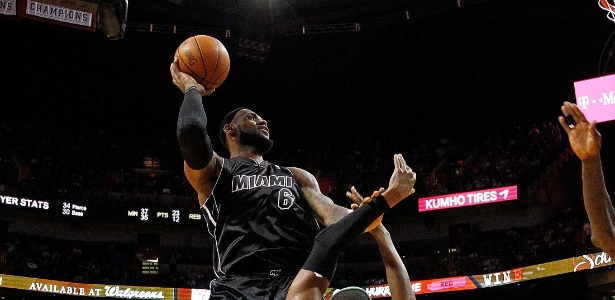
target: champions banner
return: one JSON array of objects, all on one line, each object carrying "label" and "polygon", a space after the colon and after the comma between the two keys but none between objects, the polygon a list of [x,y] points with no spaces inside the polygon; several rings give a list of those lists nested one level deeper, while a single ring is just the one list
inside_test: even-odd
[{"label": "champions banner", "polygon": [[17,17],[18,13],[18,11],[17,0],[0,0],[0,16],[15,17]]},{"label": "champions banner", "polygon": [[98,2],[93,2],[82,0],[12,0],[15,1],[20,1],[20,16],[26,18],[54,24],[64,26],[82,29],[90,31],[96,31],[97,27],[97,18]]},{"label": "champions banner", "polygon": [[[578,272],[600,268],[615,264],[611,258],[604,252],[598,252],[551,262],[485,274],[414,281],[411,282],[411,286],[416,295],[425,294],[470,290],[495,287],[570,273]],[[0,274],[0,288],[7,288],[39,292],[85,297],[131,299],[205,300],[209,299],[210,291],[206,289],[174,288],[131,286],[92,284],[88,284],[58,281]],[[362,287],[371,295],[372,299],[387,298],[392,297],[388,284]],[[329,300],[339,289],[329,288],[325,295],[325,299]]]}]

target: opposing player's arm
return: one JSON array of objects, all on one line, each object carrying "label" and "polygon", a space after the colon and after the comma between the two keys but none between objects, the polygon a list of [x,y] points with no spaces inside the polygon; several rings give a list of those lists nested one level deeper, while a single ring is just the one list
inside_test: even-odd
[{"label": "opposing player's arm", "polygon": [[336,204],[328,197],[321,192],[316,178],[310,173],[305,170],[294,167],[290,168],[300,187],[302,192],[316,216],[317,220],[326,226],[328,226],[338,221],[346,215],[350,212],[345,208]]},{"label": "opposing player's arm", "polygon": [[[376,241],[380,251],[386,272],[387,283],[389,284],[392,300],[415,300],[416,298],[411,286],[409,275],[401,257],[395,247],[389,232],[381,222],[376,227],[369,231]],[[365,198],[353,186],[346,194],[353,203],[350,208],[355,209],[362,205]],[[369,198],[376,196],[384,192],[384,188],[381,188],[372,194]]]},{"label": "opposing player's arm", "polygon": [[[566,101],[561,108],[564,116],[559,116],[558,120],[568,136],[570,145],[572,149],[582,163],[582,180],[584,204],[590,223],[592,234],[592,241],[597,247],[606,252],[611,256],[615,256],[615,208],[614,208],[606,187],[602,166],[601,155],[601,144],[602,136],[597,130],[595,121],[589,122],[584,114],[577,105]],[[568,125],[567,118],[572,118],[572,125]]]},{"label": "opposing player's arm", "polygon": [[606,188],[600,159],[595,159],[591,160],[584,160],[582,163],[582,175],[584,203],[590,223],[592,235],[592,242],[599,248],[611,256],[615,258],[615,210]]},{"label": "opposing player's arm", "polygon": [[381,223],[380,225],[370,232],[377,242],[383,261],[385,267],[387,280],[390,288],[392,300],[414,300],[416,297],[410,283],[410,279],[406,268],[400,256],[395,247],[388,231]]}]

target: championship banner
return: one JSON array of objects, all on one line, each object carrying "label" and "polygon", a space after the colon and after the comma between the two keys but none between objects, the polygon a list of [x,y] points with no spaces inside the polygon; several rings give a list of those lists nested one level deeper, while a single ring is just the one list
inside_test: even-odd
[{"label": "championship banner", "polygon": [[18,14],[18,11],[17,0],[0,0],[0,16],[14,17],[16,18]]},{"label": "championship banner", "polygon": [[22,17],[63,26],[87,30],[90,31],[96,31],[97,27],[97,18],[98,2],[92,2],[81,0],[19,0],[21,4],[19,13]]}]

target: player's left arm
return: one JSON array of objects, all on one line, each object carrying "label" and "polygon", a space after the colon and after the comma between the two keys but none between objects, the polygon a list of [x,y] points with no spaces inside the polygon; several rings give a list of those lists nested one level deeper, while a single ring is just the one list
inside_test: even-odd
[{"label": "player's left arm", "polygon": [[[375,228],[369,231],[376,241],[386,272],[387,282],[391,291],[391,299],[396,300],[416,300],[416,296],[410,283],[410,277],[402,259],[394,245],[389,232],[380,222]],[[346,195],[353,203],[350,208],[356,209],[363,204],[364,201],[385,192],[383,187],[373,193],[369,198],[363,198],[353,185],[346,193]]]},{"label": "player's left arm", "polygon": [[[606,187],[602,166],[601,153],[601,146],[602,136],[597,130],[595,121],[590,122],[577,105],[566,101],[561,108],[563,115],[557,118],[568,136],[571,148],[577,156],[582,161],[582,182],[584,205],[590,222],[592,234],[592,241],[597,247],[606,252],[612,257],[615,256],[615,210]],[[574,126],[569,126],[564,116],[573,118],[574,122]]]},{"label": "player's left arm", "polygon": [[[392,300],[415,300],[416,297],[411,285],[409,275],[402,259],[395,247],[389,232],[380,222],[375,228],[369,231],[376,241],[385,267],[387,282],[389,286]],[[369,198],[363,198],[354,186],[345,194],[353,203],[350,208],[356,209],[363,204],[363,200],[372,198],[384,192],[384,187],[373,193]]]},{"label": "player's left arm", "polygon": [[300,168],[292,167],[290,169],[298,183],[302,192],[315,215],[316,219],[325,226],[328,226],[338,221],[349,213],[348,209],[334,203],[332,199],[323,194],[320,190],[318,182],[314,175],[307,171]]},{"label": "player's left arm", "polygon": [[382,224],[381,224],[370,232],[377,242],[385,268],[387,281],[389,285],[391,293],[391,299],[396,300],[412,300],[417,299],[411,286],[409,275],[402,259],[396,249],[388,231]]}]

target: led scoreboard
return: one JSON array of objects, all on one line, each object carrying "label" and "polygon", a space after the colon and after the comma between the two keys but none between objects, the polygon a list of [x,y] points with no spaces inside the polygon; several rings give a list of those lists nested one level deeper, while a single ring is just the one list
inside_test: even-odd
[{"label": "led scoreboard", "polygon": [[63,202],[62,205],[62,215],[69,216],[74,216],[83,217],[86,211],[87,211],[87,207],[82,205],[72,204],[68,202]]},{"label": "led scoreboard", "polygon": [[31,211],[37,211],[42,213],[74,219],[87,218],[121,220],[137,222],[147,222],[165,224],[187,224],[203,222],[203,217],[195,200],[194,210],[188,210],[184,208],[177,208],[166,206],[163,208],[155,206],[133,206],[95,205],[91,205],[66,201],[50,201],[34,199],[22,198],[6,195],[0,195],[0,211],[12,210]]},{"label": "led scoreboard", "polygon": [[128,209],[123,211],[126,217],[130,219],[135,220],[142,222],[147,222],[153,220],[161,222],[165,222],[178,223],[190,221],[198,221],[202,220],[202,216],[200,212],[194,211],[189,212],[178,209],[160,210],[152,209],[147,207],[143,207],[138,209]]}]

